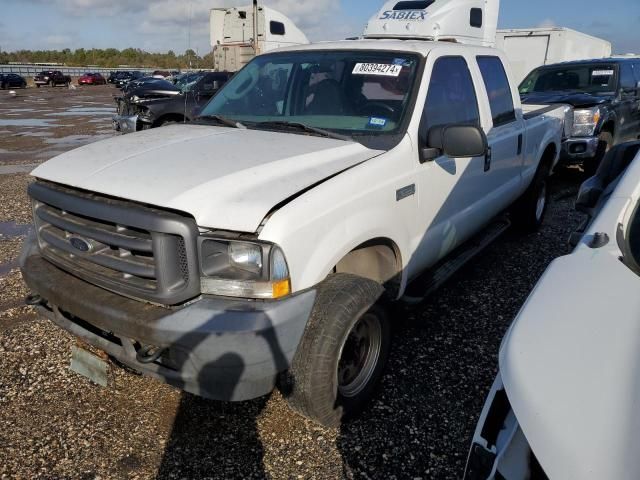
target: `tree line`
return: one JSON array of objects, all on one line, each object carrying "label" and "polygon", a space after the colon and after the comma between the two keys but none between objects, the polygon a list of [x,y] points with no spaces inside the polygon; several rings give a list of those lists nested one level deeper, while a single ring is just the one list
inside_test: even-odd
[{"label": "tree line", "polygon": [[0,65],[12,62],[29,63],[59,63],[71,67],[94,66],[108,68],[115,68],[121,65],[126,65],[134,67],[153,67],[169,69],[200,68],[213,68],[213,56],[212,52],[201,57],[193,49],[188,49],[182,54],[176,54],[172,49],[165,53],[152,53],[140,49],[130,48],[119,50],[114,48],[100,49],[86,49],[82,48],[74,50],[68,49],[61,50],[22,50],[11,52],[0,51]]}]

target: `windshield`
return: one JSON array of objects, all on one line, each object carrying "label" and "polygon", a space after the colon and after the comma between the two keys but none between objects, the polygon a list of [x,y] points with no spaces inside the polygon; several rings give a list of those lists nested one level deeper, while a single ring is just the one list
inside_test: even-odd
[{"label": "windshield", "polygon": [[240,122],[250,128],[275,128],[273,122],[298,123],[349,136],[359,141],[364,137],[397,135],[410,105],[412,90],[418,70],[419,60],[417,56],[394,52],[338,51],[325,52],[314,51],[273,54],[257,57],[226,84],[202,111],[202,117],[219,115]]},{"label": "windshield", "polygon": [[519,88],[520,94],[551,92],[580,92],[592,94],[600,94],[616,92],[616,66],[608,64],[600,65],[577,65],[548,68],[541,68],[533,71],[522,83]]},{"label": "windshield", "polygon": [[203,76],[203,74],[197,73],[195,74],[187,74],[182,76],[175,82],[175,86],[178,87],[183,94],[192,91],[198,82]]}]

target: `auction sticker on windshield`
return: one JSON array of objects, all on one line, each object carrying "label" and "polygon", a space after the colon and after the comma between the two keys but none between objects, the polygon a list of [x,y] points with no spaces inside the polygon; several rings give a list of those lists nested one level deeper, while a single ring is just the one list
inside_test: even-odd
[{"label": "auction sticker on windshield", "polygon": [[592,72],[592,76],[613,76],[614,74],[614,70],[595,70]]},{"label": "auction sticker on windshield", "polygon": [[355,75],[376,75],[383,76],[398,77],[401,72],[403,67],[401,65],[389,64],[363,63],[357,63],[354,68],[352,73]]}]

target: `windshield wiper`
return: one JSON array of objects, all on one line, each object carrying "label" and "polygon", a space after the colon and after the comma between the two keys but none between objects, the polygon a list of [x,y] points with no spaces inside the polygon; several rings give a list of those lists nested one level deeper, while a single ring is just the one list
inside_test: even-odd
[{"label": "windshield wiper", "polygon": [[197,117],[197,120],[213,120],[218,122],[226,126],[234,128],[243,129],[248,128],[242,123],[225,117],[220,115],[204,115]]},{"label": "windshield wiper", "polygon": [[350,137],[319,128],[310,126],[300,122],[278,121],[268,121],[264,122],[258,122],[256,125],[260,127],[278,127],[291,128],[317,135],[344,141],[354,141]]}]

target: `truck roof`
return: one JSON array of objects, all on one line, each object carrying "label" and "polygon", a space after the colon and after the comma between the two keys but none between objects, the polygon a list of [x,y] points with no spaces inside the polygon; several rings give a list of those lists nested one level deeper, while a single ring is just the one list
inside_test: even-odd
[{"label": "truck roof", "polygon": [[458,48],[461,50],[467,50],[471,49],[475,51],[479,50],[497,53],[497,50],[493,48],[458,43],[446,41],[434,41],[418,39],[408,39],[404,40],[396,39],[357,39],[355,40],[347,40],[323,42],[318,42],[306,45],[299,45],[278,49],[277,52],[296,51],[342,50],[372,50],[406,52],[411,52],[419,54],[425,57],[432,51],[441,48]]},{"label": "truck roof", "polygon": [[613,64],[618,64],[628,62],[633,62],[637,63],[640,59],[636,57],[626,56],[628,57],[611,57],[595,59],[575,60],[550,64],[539,67],[540,68],[553,67],[560,66],[583,65]]}]

